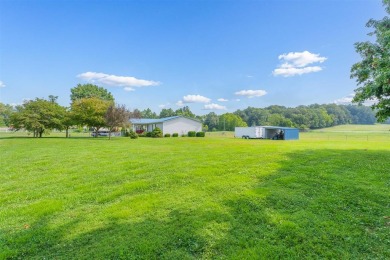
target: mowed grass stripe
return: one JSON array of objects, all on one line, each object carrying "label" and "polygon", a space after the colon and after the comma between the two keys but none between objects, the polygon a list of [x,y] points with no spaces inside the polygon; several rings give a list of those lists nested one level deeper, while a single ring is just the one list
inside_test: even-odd
[{"label": "mowed grass stripe", "polygon": [[315,257],[328,258],[390,258],[389,229],[389,161],[390,155],[389,140],[371,141],[351,140],[347,142],[317,140],[303,134],[302,140],[289,142],[224,138],[172,138],[156,139],[142,138],[135,140],[124,138],[105,139],[81,138],[46,138],[37,140],[32,138],[0,139],[1,166],[0,183],[0,258],[6,258],[138,258],[142,259],[239,258]]}]

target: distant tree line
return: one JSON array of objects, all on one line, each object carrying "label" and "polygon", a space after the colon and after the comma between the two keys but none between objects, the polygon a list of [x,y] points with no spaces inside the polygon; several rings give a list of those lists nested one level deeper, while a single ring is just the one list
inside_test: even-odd
[{"label": "distant tree line", "polygon": [[[321,105],[317,104],[306,106],[300,106],[293,108],[275,105],[264,108],[258,108],[250,107],[230,113],[219,115],[213,112],[202,116],[197,116],[191,112],[188,107],[181,108],[175,111],[171,109],[163,109],[159,115],[149,109],[149,108],[139,112],[142,118],[160,118],[180,115],[200,120],[203,123],[205,131],[233,131],[236,126],[249,126],[268,125],[290,127],[294,127],[302,129],[315,129],[328,127],[345,124],[373,124],[377,122],[374,111],[370,108],[365,106],[328,104]],[[390,123],[389,119],[386,123]]]},{"label": "distant tree line", "polygon": [[[0,103],[0,126],[7,126],[16,130],[24,129],[32,133],[34,137],[40,137],[44,134],[54,129],[65,131],[67,138],[69,129],[76,126],[86,126],[97,133],[103,127],[112,131],[120,127],[129,127],[129,118],[162,118],[174,116],[183,116],[196,119],[203,123],[204,131],[233,131],[236,126],[247,126],[268,125],[300,128],[301,129],[316,129],[345,124],[376,124],[375,111],[368,107],[359,105],[316,104],[292,108],[275,105],[264,108],[249,107],[245,109],[219,115],[213,112],[200,116],[194,114],[187,105],[176,110],[169,108],[162,109],[158,115],[149,108],[142,110],[129,111],[125,106],[116,104],[113,95],[105,89],[91,84],[80,84],[71,89],[71,103],[69,107],[63,107],[56,102],[58,97],[50,95],[47,99],[41,98],[27,101],[15,107]],[[390,119],[385,122],[390,124]]]}]

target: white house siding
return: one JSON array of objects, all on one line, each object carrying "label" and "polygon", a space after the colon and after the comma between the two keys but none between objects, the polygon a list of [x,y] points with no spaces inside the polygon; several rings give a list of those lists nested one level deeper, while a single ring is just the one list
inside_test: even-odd
[{"label": "white house siding", "polygon": [[163,124],[163,134],[169,134],[178,133],[179,135],[186,134],[190,131],[193,131],[198,132],[202,131],[202,124],[199,122],[189,119],[181,117],[166,121]]}]

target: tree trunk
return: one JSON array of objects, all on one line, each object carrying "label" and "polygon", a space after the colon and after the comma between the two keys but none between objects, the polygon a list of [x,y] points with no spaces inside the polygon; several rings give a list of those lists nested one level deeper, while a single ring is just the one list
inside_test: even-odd
[{"label": "tree trunk", "polygon": [[69,130],[68,132],[69,128],[70,127],[66,127],[66,138],[70,137],[69,136]]}]

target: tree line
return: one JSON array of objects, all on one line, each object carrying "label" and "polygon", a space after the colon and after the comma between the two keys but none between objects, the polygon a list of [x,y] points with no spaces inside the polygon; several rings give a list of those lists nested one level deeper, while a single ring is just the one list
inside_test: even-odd
[{"label": "tree line", "polygon": [[99,129],[104,127],[109,129],[110,133],[117,127],[128,127],[130,118],[138,115],[131,112],[123,105],[115,104],[114,98],[110,92],[103,88],[92,84],[79,85],[71,89],[71,103],[70,107],[63,107],[57,103],[57,96],[50,95],[47,99],[41,98],[26,101],[21,105],[15,107],[0,103],[0,112],[1,124],[10,127],[15,130],[25,129],[33,134],[33,137],[42,137],[44,133],[48,132],[54,129],[66,131],[66,137],[69,137],[69,128],[76,126],[87,126],[95,132],[97,138]]},{"label": "tree line", "polygon": [[328,127],[345,124],[372,124],[376,123],[375,112],[368,107],[360,105],[315,104],[307,106],[300,106],[293,108],[275,105],[264,108],[249,107],[242,110],[237,110],[232,113],[225,113],[218,116],[214,111],[202,116],[194,115],[187,106],[175,111],[171,109],[162,109],[160,114],[153,112],[149,108],[139,112],[142,118],[162,118],[170,116],[177,116],[179,115],[197,119],[203,123],[205,131],[233,131],[236,126],[254,126],[267,125],[289,127],[293,127],[301,129],[315,129]]}]

